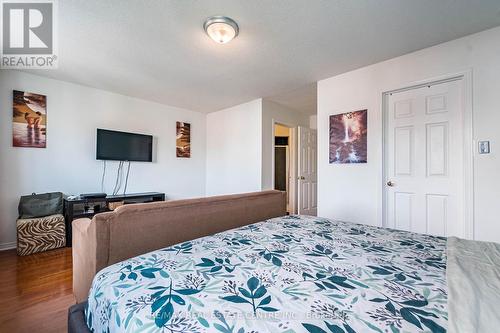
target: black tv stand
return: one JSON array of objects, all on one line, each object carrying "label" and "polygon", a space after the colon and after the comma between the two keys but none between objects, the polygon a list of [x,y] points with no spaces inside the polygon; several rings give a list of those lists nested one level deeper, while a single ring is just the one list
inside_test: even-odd
[{"label": "black tv stand", "polygon": [[105,197],[97,198],[81,198],[79,197],[70,199],[65,197],[64,202],[64,214],[66,226],[66,246],[71,247],[72,243],[72,229],[71,224],[73,220],[81,218],[90,218],[99,213],[112,211],[109,207],[116,203],[130,204],[165,201],[165,194],[156,192],[147,192],[145,193],[138,193],[115,195],[109,195]]}]

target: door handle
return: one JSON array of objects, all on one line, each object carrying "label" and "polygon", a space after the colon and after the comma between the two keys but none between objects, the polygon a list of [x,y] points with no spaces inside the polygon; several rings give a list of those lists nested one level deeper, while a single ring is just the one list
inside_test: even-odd
[{"label": "door handle", "polygon": [[303,176],[299,176],[298,179],[301,180],[305,180],[305,177]]},{"label": "door handle", "polygon": [[386,186],[393,187],[395,186],[395,183],[391,181],[388,181],[386,184],[388,185]]}]

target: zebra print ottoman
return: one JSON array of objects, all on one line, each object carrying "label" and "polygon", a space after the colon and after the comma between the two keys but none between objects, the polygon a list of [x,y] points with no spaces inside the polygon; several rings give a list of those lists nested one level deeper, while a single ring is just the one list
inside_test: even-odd
[{"label": "zebra print ottoman", "polygon": [[18,255],[22,256],[40,252],[65,246],[66,242],[65,235],[65,221],[63,215],[59,214],[40,218],[18,219],[17,222],[17,251]]}]

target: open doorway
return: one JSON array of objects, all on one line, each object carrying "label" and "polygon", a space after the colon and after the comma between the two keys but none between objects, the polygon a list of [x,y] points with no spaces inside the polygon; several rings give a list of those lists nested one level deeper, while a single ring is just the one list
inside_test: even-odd
[{"label": "open doorway", "polygon": [[274,126],[274,189],[287,192],[287,213],[292,215],[295,211],[294,207],[295,187],[293,186],[294,162],[293,155],[294,157],[294,147],[292,143],[293,137],[293,128],[287,127],[286,125],[275,123]]},{"label": "open doorway", "polygon": [[316,147],[317,109],[317,84],[313,83],[296,89],[263,99],[263,151],[262,188],[286,191],[287,195],[287,210],[289,214],[316,215],[317,207]]}]

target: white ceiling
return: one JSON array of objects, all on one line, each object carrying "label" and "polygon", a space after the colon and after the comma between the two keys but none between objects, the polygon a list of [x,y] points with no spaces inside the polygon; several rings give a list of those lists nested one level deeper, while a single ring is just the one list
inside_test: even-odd
[{"label": "white ceiling", "polygon": [[268,97],[267,99],[285,106],[296,111],[304,113],[310,115],[317,114],[317,84],[315,81],[314,83],[303,86],[296,89]]},{"label": "white ceiling", "polygon": [[[204,0],[170,0],[59,0],[59,70],[32,71],[37,74],[90,86],[201,112],[210,112],[261,97],[277,96],[334,75],[489,28],[500,25],[500,1],[496,0],[331,0]],[[226,15],[236,20],[240,26],[240,34],[233,42],[223,45],[216,44],[205,35],[201,24],[210,15]]]}]

